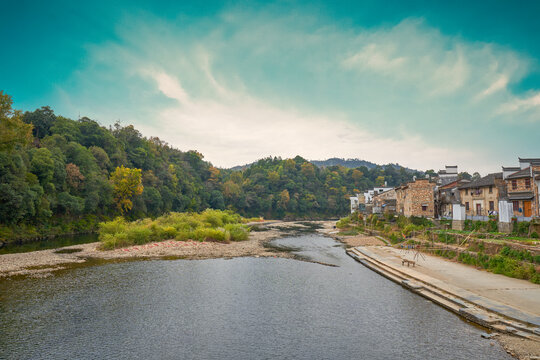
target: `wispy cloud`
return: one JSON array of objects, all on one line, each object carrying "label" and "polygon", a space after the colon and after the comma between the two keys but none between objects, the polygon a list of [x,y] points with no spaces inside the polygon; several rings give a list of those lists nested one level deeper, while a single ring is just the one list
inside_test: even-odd
[{"label": "wispy cloud", "polygon": [[540,91],[529,96],[522,98],[515,98],[503,104],[498,108],[501,113],[521,113],[530,111],[534,112],[534,119],[540,123]]},{"label": "wispy cloud", "polygon": [[472,169],[497,170],[501,162],[511,162],[517,155],[492,146],[503,139],[516,151],[540,151],[537,139],[531,134],[540,130],[530,120],[526,126],[514,116],[517,112],[527,119],[538,118],[539,100],[537,91],[525,96],[513,93],[509,86],[528,74],[533,62],[524,56],[494,44],[468,42],[458,37],[442,34],[419,19],[406,19],[397,25],[366,29],[337,27],[323,19],[304,14],[276,15],[268,11],[254,12],[229,11],[214,19],[186,24],[182,22],[168,22],[148,16],[128,19],[118,27],[119,41],[89,47],[90,58],[87,67],[80,70],[62,89],[67,104],[105,122],[112,122],[119,117],[142,128],[145,134],[159,136],[183,149],[199,149],[211,161],[220,166],[238,165],[268,155],[293,156],[298,154],[311,159],[334,156],[357,157],[379,162],[399,162],[410,167],[435,168],[451,162]]},{"label": "wispy cloud", "polygon": [[[177,104],[162,109],[156,114],[159,121],[155,124],[142,126],[146,132],[157,131],[169,142],[201,150],[210,160],[219,159],[218,165],[231,166],[249,162],[264,156],[273,155],[292,157],[300,153],[314,159],[326,158],[331,154],[348,157],[354,157],[364,153],[370,153],[373,161],[385,162],[389,158],[418,167],[424,166],[426,161],[436,163],[452,154],[449,150],[438,147],[430,147],[426,154],[427,145],[416,135],[397,140],[379,137],[346,120],[337,113],[332,116],[310,113],[291,108],[276,107],[252,96],[227,89],[220,84],[215,85],[224,92],[222,99],[199,98],[195,100],[188,96],[177,96],[186,93],[175,76],[160,72],[151,74],[153,79],[164,95],[177,100]],[[465,157],[472,155],[464,151],[460,151],[460,155]],[[208,79],[214,78],[209,72]]]}]

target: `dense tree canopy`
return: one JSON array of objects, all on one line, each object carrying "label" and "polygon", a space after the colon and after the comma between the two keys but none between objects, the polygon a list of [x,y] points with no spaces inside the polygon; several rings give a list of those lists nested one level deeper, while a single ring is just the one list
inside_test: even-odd
[{"label": "dense tree canopy", "polygon": [[118,123],[107,129],[95,121],[85,117],[75,120],[56,115],[52,109],[45,107],[24,114],[12,109],[12,102],[9,96],[0,91],[0,223],[6,226],[21,224],[46,225],[62,219],[72,221],[90,216],[99,219],[114,217],[123,212],[129,217],[157,216],[170,211],[199,211],[206,208],[233,209],[247,216],[263,216],[267,218],[317,218],[343,215],[349,210],[349,196],[376,185],[397,185],[412,178],[413,172],[402,168],[384,167],[349,169],[339,165],[320,168],[298,156],[293,159],[265,158],[242,170],[218,169],[202,159],[203,155],[196,151],[183,152],[154,137],[146,138],[132,126],[123,126]]}]

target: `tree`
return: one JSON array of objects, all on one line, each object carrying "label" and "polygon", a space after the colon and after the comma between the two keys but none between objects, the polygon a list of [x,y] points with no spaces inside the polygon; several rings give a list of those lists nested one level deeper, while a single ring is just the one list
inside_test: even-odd
[{"label": "tree", "polygon": [[142,179],[142,173],[141,169],[133,169],[122,166],[116,168],[114,172],[112,173],[110,178],[113,184],[114,198],[118,208],[122,214],[130,210],[133,205],[132,199],[134,196],[142,194],[143,190]]},{"label": "tree", "polygon": [[53,110],[49,106],[45,106],[40,109],[38,109],[33,112],[25,112],[25,113],[22,119],[25,123],[33,125],[33,133],[35,137],[41,139],[50,134],[50,130],[51,126],[55,123],[56,117]]},{"label": "tree", "polygon": [[280,194],[278,204],[282,209],[286,209],[290,200],[290,195],[288,191],[288,190],[284,189]]},{"label": "tree", "polygon": [[360,170],[354,169],[352,173],[352,177],[355,183],[356,184],[360,182],[361,181],[364,174]]},{"label": "tree", "polygon": [[44,148],[38,149],[32,149],[32,159],[30,165],[31,172],[37,176],[41,184],[45,185],[51,182],[54,174],[54,161],[51,153],[48,149]]},{"label": "tree", "polygon": [[14,147],[27,145],[32,140],[32,125],[21,122],[21,112],[12,109],[12,98],[0,90],[0,151],[11,151],[16,148]]},{"label": "tree", "polygon": [[76,190],[78,190],[80,185],[84,181],[85,177],[81,173],[77,165],[71,163],[67,163],[65,169],[67,182],[70,187]]}]

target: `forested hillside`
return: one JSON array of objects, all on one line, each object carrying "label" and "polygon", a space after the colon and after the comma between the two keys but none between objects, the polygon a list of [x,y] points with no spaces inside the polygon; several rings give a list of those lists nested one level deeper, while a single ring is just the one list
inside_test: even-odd
[{"label": "forested hillside", "polygon": [[299,157],[293,159],[267,158],[259,161],[247,169],[238,171],[218,169],[202,159],[203,155],[195,151],[181,151],[154,137],[146,138],[131,125],[106,128],[86,117],[74,120],[57,115],[47,106],[25,114],[12,109],[11,97],[0,91],[0,226],[0,238],[11,238],[28,233],[41,234],[84,231],[92,229],[99,220],[111,218],[122,214],[132,219],[148,216],[156,216],[171,211],[198,211],[209,207],[219,209],[231,208],[247,216],[263,216],[267,218],[293,218],[338,216],[348,212],[350,195],[386,181],[392,186],[411,179],[413,174],[402,169],[376,167],[351,169],[340,166],[319,168]]}]

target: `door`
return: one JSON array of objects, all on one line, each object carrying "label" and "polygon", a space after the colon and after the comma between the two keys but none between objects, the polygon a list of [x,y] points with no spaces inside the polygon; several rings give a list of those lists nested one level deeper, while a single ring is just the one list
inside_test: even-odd
[{"label": "door", "polygon": [[531,201],[524,201],[523,204],[524,212],[524,216],[527,217],[531,217],[532,215],[532,205]]},{"label": "door", "polygon": [[476,211],[477,215],[482,215],[481,211],[481,207],[482,208],[480,203],[477,203],[476,206]]}]

